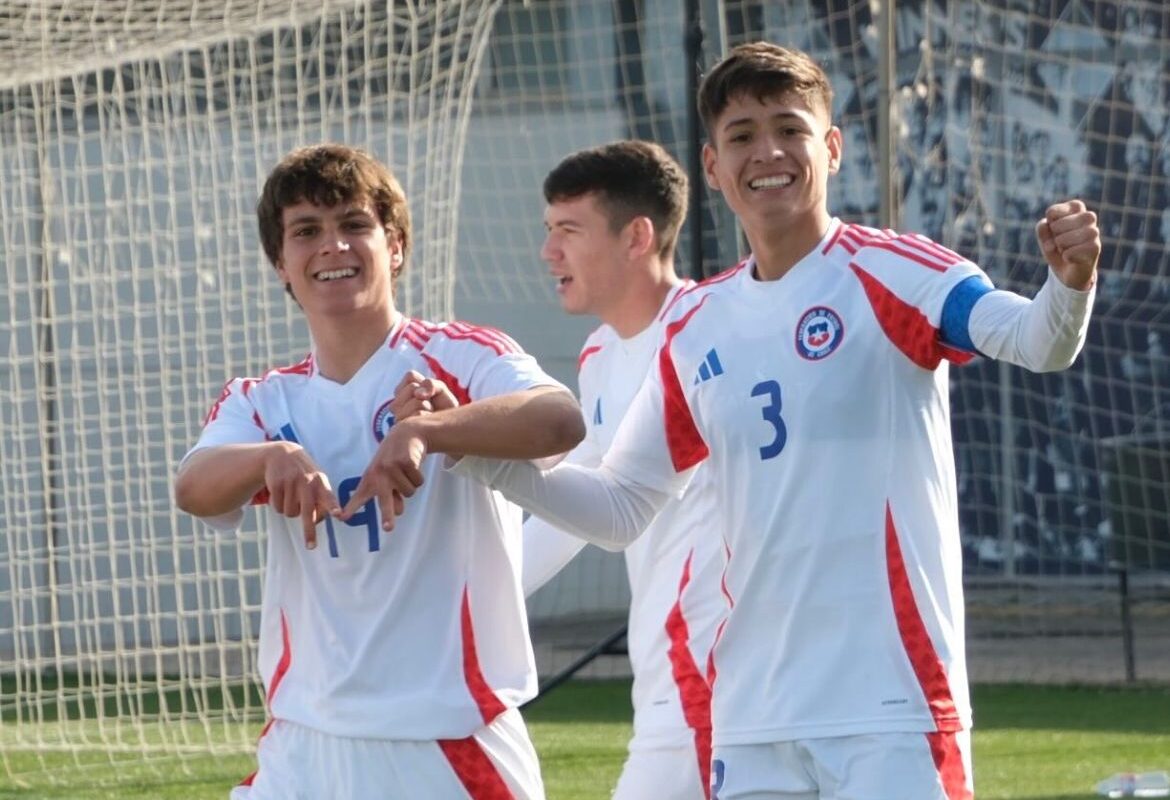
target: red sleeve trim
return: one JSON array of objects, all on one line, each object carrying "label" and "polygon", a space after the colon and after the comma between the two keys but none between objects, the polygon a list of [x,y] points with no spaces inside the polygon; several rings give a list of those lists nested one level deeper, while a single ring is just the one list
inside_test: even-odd
[{"label": "red sleeve trim", "polygon": [[444,382],[460,404],[465,405],[471,402],[471,397],[468,389],[460,383],[457,377],[444,368],[438,360],[426,353],[420,353],[421,356],[427,364],[434,377]]},{"label": "red sleeve trim", "polygon": [[891,342],[914,363],[923,369],[935,370],[944,358],[956,364],[965,363],[973,358],[974,354],[946,346],[940,341],[938,329],[931,324],[920,310],[896,296],[891,290],[855,263],[851,263],[850,267],[860,280],[873,311],[883,331]]},{"label": "red sleeve trim", "polygon": [[671,341],[685,326],[706,301],[705,297],[681,318],[667,325],[664,343],[659,352],[659,367],[664,393],[664,417],[666,438],[675,472],[681,472],[699,463],[709,455],[709,450],[698,429],[688,405],[670,353]]}]

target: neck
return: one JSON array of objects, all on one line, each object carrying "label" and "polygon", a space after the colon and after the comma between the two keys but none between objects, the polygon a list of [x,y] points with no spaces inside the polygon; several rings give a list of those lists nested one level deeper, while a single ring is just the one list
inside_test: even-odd
[{"label": "neck", "polygon": [[347,383],[383,344],[400,315],[392,306],[387,312],[363,314],[357,312],[340,319],[329,319],[310,325],[314,346],[314,357],[318,371],[322,376],[340,384]]},{"label": "neck", "polygon": [[657,273],[648,281],[635,283],[631,282],[618,302],[604,313],[599,315],[602,321],[611,326],[621,338],[628,339],[642,332],[653,322],[671,290],[681,284],[681,280],[674,271],[673,264]]},{"label": "neck", "polygon": [[746,232],[756,264],[756,278],[763,281],[777,280],[782,277],[814,249],[828,231],[832,219],[827,210],[821,209],[816,213],[777,224],[774,220]]}]

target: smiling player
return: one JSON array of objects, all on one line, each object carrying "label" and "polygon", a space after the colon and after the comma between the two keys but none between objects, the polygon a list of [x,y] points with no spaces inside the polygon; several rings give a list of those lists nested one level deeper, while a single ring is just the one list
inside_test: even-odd
[{"label": "smiling player", "polygon": [[[410,798],[543,798],[537,760],[516,707],[535,694],[535,673],[519,580],[520,512],[480,485],[444,473],[431,453],[458,452],[524,458],[546,457],[572,448],[584,433],[576,401],[502,332],[460,323],[434,324],[406,317],[395,308],[394,289],[409,252],[411,228],[406,198],[393,174],[365,152],[334,144],[293,150],[269,175],[257,209],[262,242],[280,280],[304,312],[314,349],[300,364],[229,382],[207,416],[201,437],[180,466],[175,489],[178,506],[222,529],[234,529],[247,502],[269,504],[265,587],[258,656],[271,719],[258,744],[258,770],[232,792],[238,800]],[[407,374],[441,378],[460,399],[461,407],[430,415],[444,426],[427,430],[425,418],[395,423],[395,392]],[[427,481],[407,510],[393,488],[403,451],[411,456],[410,478]]]},{"label": "smiling player", "polygon": [[1101,246],[1095,215],[1076,199],[1054,203],[1035,227],[1039,246],[1050,268],[1034,300],[994,288],[978,265],[923,237],[846,224],[827,209],[827,183],[841,165],[842,136],[831,120],[832,91],[825,73],[805,54],[764,42],[738,46],[703,79],[698,102],[710,138],[702,153],[706,178],[736,213],[752,249],[750,259],[683,295],[666,321],[658,359],[597,470],[564,464],[543,472],[529,464],[465,458],[454,469],[488,482],[550,522],[606,547],[622,547],[687,484],[700,462],[713,474],[728,548],[723,586],[731,609],[712,653],[713,797],[719,800],[785,800],[844,797],[949,800],[972,797],[961,558],[948,394],[948,365],[983,355],[1044,372],[1070,366],[1085,340]]}]

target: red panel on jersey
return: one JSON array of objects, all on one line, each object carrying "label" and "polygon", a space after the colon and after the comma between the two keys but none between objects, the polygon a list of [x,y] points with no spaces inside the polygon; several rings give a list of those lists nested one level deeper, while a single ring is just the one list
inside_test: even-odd
[{"label": "red panel on jersey", "polygon": [[475,638],[468,591],[465,587],[463,592],[461,618],[464,675],[469,690],[479,709],[485,723],[489,723],[507,709],[494,693],[482,674],[475,645]]},{"label": "red panel on jersey", "polygon": [[689,646],[689,630],[682,609],[682,596],[691,579],[692,548],[684,564],[676,601],[668,615],[665,627],[670,643],[668,654],[674,680],[679,692],[684,719],[693,732],[701,780],[705,797],[710,797],[711,725],[710,703],[711,699],[711,689],[695,662]]},{"label": "red panel on jersey", "polygon": [[947,732],[960,731],[962,727],[951,692],[945,669],[938,655],[920,614],[905,566],[891,510],[886,504],[886,552],[888,577],[896,621],[905,651],[922,689],[938,731]]},{"label": "red panel on jersey", "polygon": [[854,262],[849,265],[861,281],[867,297],[883,331],[893,344],[914,363],[924,369],[933,370],[945,359],[958,364],[965,363],[973,358],[973,354],[946,346],[939,340],[939,332],[918,309],[899,298],[887,287]]},{"label": "red panel on jersey", "polygon": [[703,461],[709,455],[709,450],[697,428],[683,392],[670,352],[671,341],[685,326],[706,300],[705,297],[682,317],[666,326],[665,340],[659,352],[659,368],[664,391],[664,417],[666,438],[673,465],[677,472],[681,472]]},{"label": "red panel on jersey", "polygon": [[974,794],[968,787],[964,762],[954,733],[926,733],[932,754],[947,800],[973,800]]},{"label": "red panel on jersey", "polygon": [[471,402],[471,398],[468,389],[462,385],[457,378],[446,370],[436,359],[425,353],[420,353],[421,357],[426,361],[435,378],[445,383],[460,405],[465,405]]},{"label": "red panel on jersey", "polygon": [[291,664],[291,649],[290,636],[286,617],[283,610],[281,610],[280,623],[281,621],[282,654],[270,683],[267,697],[267,701],[270,707],[276,692]]},{"label": "red panel on jersey", "polygon": [[479,743],[472,736],[464,739],[454,740],[439,740],[438,744],[457,776],[460,782],[473,800],[513,800],[514,796],[507,786],[494,763],[489,758]]}]

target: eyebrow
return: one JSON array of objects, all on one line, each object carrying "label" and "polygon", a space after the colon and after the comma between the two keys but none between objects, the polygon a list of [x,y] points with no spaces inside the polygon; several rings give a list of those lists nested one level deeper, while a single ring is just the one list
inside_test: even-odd
[{"label": "eyebrow", "polygon": [[[286,223],[287,226],[291,226],[308,223],[319,223],[326,215],[308,212],[293,218]],[[360,207],[352,207],[336,216],[343,220],[355,217],[364,217],[371,218],[374,216],[367,210]]]},{"label": "eyebrow", "polygon": [[[794,112],[780,112],[769,117],[767,121],[790,120],[794,120],[804,122],[804,117]],[[749,117],[742,117],[729,120],[722,126],[724,130],[741,125],[749,124],[756,122],[755,118]]]}]

